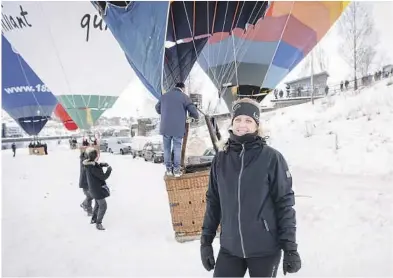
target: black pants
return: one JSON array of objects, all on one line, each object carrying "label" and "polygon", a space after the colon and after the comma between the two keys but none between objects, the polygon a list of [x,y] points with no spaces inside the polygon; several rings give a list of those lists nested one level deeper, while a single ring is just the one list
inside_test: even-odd
[{"label": "black pants", "polygon": [[276,277],[278,268],[281,258],[281,250],[274,255],[262,257],[246,258],[237,257],[230,254],[225,249],[221,248],[218,255],[214,272],[214,277],[243,277],[248,269],[250,277]]},{"label": "black pants", "polygon": [[103,199],[95,199],[95,204],[92,218],[95,219],[97,224],[101,224],[104,216],[106,212],[107,208],[107,203],[105,199],[105,198]]}]

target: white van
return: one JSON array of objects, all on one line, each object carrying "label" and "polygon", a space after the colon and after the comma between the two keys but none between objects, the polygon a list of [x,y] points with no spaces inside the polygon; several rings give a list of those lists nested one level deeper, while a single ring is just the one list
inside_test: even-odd
[{"label": "white van", "polygon": [[111,138],[106,138],[108,146],[108,152],[113,153],[119,153],[123,155],[127,153],[131,153],[131,137],[109,137]]}]

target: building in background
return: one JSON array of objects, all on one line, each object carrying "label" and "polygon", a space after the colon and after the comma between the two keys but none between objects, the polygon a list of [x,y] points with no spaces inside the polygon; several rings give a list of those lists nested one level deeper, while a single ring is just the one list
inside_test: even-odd
[{"label": "building in background", "polygon": [[[311,76],[307,76],[305,77],[300,78],[284,83],[287,85],[289,85],[290,89],[290,93],[289,97],[302,97],[311,96]],[[324,71],[323,72],[316,74],[313,75],[314,91],[314,95],[316,96],[325,94],[324,90],[327,85],[327,81],[329,76],[328,72]],[[286,92],[284,92],[284,96],[286,97],[287,96]]]},{"label": "building in background", "polygon": [[137,135],[140,136],[152,136],[158,134],[159,123],[159,119],[157,118],[139,118],[138,121]]}]

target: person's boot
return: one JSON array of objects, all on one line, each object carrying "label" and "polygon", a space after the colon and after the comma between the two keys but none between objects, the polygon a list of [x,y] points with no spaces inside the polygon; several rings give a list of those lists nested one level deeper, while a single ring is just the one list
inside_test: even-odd
[{"label": "person's boot", "polygon": [[90,224],[95,224],[97,220],[97,216],[93,214]]},{"label": "person's boot", "polygon": [[179,169],[174,169],[173,173],[175,177],[180,177],[182,174],[181,170]]},{"label": "person's boot", "polygon": [[96,226],[97,229],[100,230],[105,230],[105,229],[101,223],[97,223]]},{"label": "person's boot", "polygon": [[81,203],[80,206],[83,210],[87,212],[87,208],[84,203]]},{"label": "person's boot", "polygon": [[88,208],[87,211],[87,215],[89,216],[93,216],[93,212],[92,208]]},{"label": "person's boot", "polygon": [[166,170],[166,176],[173,176],[172,169],[168,168]]}]

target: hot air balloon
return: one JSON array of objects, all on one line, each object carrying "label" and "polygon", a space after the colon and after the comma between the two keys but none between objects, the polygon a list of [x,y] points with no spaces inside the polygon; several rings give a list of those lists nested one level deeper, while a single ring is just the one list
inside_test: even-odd
[{"label": "hot air balloon", "polygon": [[107,28],[97,11],[90,2],[42,2],[38,1],[30,2],[9,1],[2,3],[2,18],[3,34],[50,89],[64,108],[80,129],[90,129],[95,122],[107,109],[111,108],[120,95],[133,79],[135,75],[128,63],[126,57],[111,33]]},{"label": "hot air balloon", "polygon": [[51,115],[57,103],[57,99],[49,90],[19,54],[15,52],[10,44],[4,36],[2,36],[2,107],[21,127],[29,136],[36,136],[40,132],[47,122]]},{"label": "hot air balloon", "polygon": [[60,103],[58,103],[55,108],[54,112],[55,116],[59,118],[62,121],[65,128],[70,131],[73,131],[78,129],[78,127],[76,124],[68,114],[64,108]]},{"label": "hot air balloon", "polygon": [[224,32],[231,32],[236,29],[244,30],[248,24],[253,24],[263,17],[268,6],[268,1],[247,1],[239,6],[239,2],[225,1],[166,1],[152,2],[124,1],[120,2],[114,1],[93,1],[94,6],[99,10],[112,33],[126,54],[130,64],[148,90],[158,99],[163,92],[173,87],[176,83],[185,81],[209,38]]},{"label": "hot air balloon", "polygon": [[264,19],[259,20],[256,24],[245,31],[236,28],[233,33],[226,32],[211,37],[199,56],[198,63],[218,89],[224,87],[221,93],[228,107],[232,107],[232,102],[239,97],[251,97],[260,102],[266,95],[280,83],[283,79],[314,47],[320,41],[342,13],[349,2],[295,1],[276,1],[271,3]]}]

